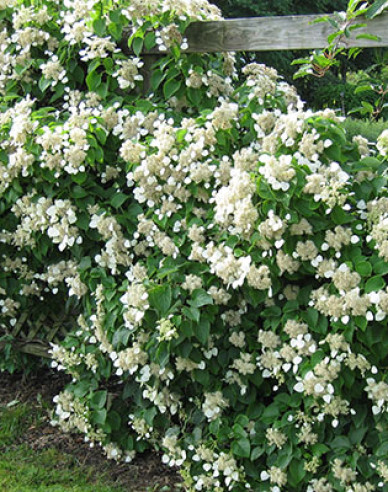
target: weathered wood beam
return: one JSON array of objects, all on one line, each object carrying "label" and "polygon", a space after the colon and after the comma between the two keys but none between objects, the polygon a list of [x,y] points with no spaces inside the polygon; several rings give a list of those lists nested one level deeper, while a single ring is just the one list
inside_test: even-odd
[{"label": "weathered wood beam", "polygon": [[[321,15],[302,15],[300,16],[289,16],[246,18],[230,19],[221,21],[203,22],[196,22],[190,25],[185,34],[188,39],[189,48],[184,52],[191,53],[198,53],[254,51],[307,50],[327,47],[327,36],[336,31],[328,22],[313,24],[311,23]],[[351,37],[345,39],[341,46],[352,47],[388,47],[388,12],[371,20],[358,19],[357,23],[366,21],[367,26],[353,31]],[[355,39],[360,34],[372,34],[381,38],[379,42],[366,39]],[[155,48],[147,53],[151,54],[163,54]],[[124,42],[122,47],[129,52]]]},{"label": "weathered wood beam", "polygon": [[[17,340],[12,342],[13,344],[13,348],[20,352],[44,358],[51,358],[51,355],[49,353],[50,346],[49,344],[39,340],[33,341],[25,341]],[[0,342],[0,352],[5,349],[6,342]]]},{"label": "weathered wood beam", "polygon": [[39,357],[43,358],[47,358],[51,359],[51,356],[48,351],[51,347],[49,345],[44,343],[36,342],[30,341],[32,342],[29,342],[23,343],[18,346],[18,350],[21,352]]},{"label": "weathered wood beam", "polygon": [[[305,15],[303,16],[292,16],[236,19],[214,22],[191,24],[186,33],[189,44],[189,51],[194,52],[251,51],[267,51],[313,49],[327,47],[327,37],[336,30],[328,22],[311,24],[319,15]],[[353,31],[351,37],[345,39],[341,46],[352,47],[381,47],[388,46],[388,13],[371,20],[365,21],[367,26]],[[364,39],[355,39],[360,34],[367,33],[381,37],[380,41],[375,41]]]}]

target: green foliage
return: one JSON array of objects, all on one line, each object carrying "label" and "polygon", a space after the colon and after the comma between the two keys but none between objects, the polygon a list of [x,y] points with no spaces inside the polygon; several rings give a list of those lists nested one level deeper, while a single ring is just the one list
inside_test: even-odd
[{"label": "green foliage", "polygon": [[[41,316],[57,310],[79,317],[63,342],[52,347],[53,366],[72,375],[72,381],[55,399],[55,420],[65,431],[81,431],[88,440],[100,445],[110,459],[129,461],[152,446],[161,452],[163,462],[180,468],[187,490],[234,491],[319,490],[372,489],[386,479],[388,391],[384,369],[388,350],[387,325],[387,176],[388,132],[384,131],[371,146],[361,139],[350,140],[334,111],[307,112],[293,88],[279,81],[275,70],[253,63],[244,67],[238,79],[231,56],[185,54],[184,30],[193,19],[217,19],[219,14],[204,1],[190,2],[175,0],[170,11],[162,3],[93,2],[82,12],[71,3],[47,4],[47,16],[36,3],[20,20],[12,9],[5,12],[7,62],[1,98],[1,254],[4,270],[1,278],[2,328],[8,336],[21,313]],[[147,46],[158,45],[164,54],[155,62],[150,94],[144,94],[141,52],[147,38]],[[34,21],[44,31],[22,60],[30,70],[26,76],[12,53],[19,53]],[[78,39],[73,27],[83,22],[91,33]]]},{"label": "green foliage", "polygon": [[[267,0],[256,2],[249,0],[217,0],[212,2],[219,6],[223,14],[227,18],[238,18],[260,16],[298,15],[317,14],[325,14],[336,11],[346,10],[348,0],[319,0],[315,1],[297,0]],[[262,63],[275,68],[285,79],[289,83],[294,84],[303,100],[311,107],[313,98],[315,85],[329,84],[325,77],[324,81],[309,78],[307,82],[302,77],[294,81],[293,77],[298,68],[290,64],[296,59],[303,57],[307,54],[303,51],[287,51],[277,52],[268,51],[256,53],[240,53],[238,59],[241,59],[241,66],[250,62],[255,62]],[[369,53],[366,61],[361,56],[351,63],[354,69],[359,69],[364,67],[370,65],[373,54]],[[339,74],[334,70],[332,76],[334,83],[338,83],[341,79]]]},{"label": "green foliage", "polygon": [[[0,335],[0,350],[1,354],[0,361],[0,372],[5,371],[12,373],[19,371],[23,371],[27,375],[35,372],[42,368],[49,366],[49,359],[47,358],[32,356],[28,353],[23,352],[18,340],[13,336],[9,334]],[[39,337],[45,344],[45,336],[50,330],[40,329]]]},{"label": "green foliage", "polygon": [[[299,70],[293,75],[295,79],[313,75],[317,77],[322,77],[335,67],[341,67],[341,55],[345,55],[348,60],[356,59],[362,50],[356,47],[346,49],[346,39],[354,36],[358,39],[379,40],[378,36],[370,33],[357,34],[358,30],[366,26],[364,18],[371,19],[383,13],[388,7],[388,3],[383,0],[370,3],[359,0],[349,0],[346,12],[335,12],[330,16],[319,17],[313,22],[318,23],[327,22],[335,29],[327,38],[327,46],[323,49],[313,51],[308,57],[296,59],[291,64],[300,66]],[[369,116],[373,120],[386,116],[388,86],[384,72],[386,68],[387,52],[383,50],[383,56],[377,64],[369,63],[368,74],[367,78],[360,81],[353,94],[361,94],[365,95],[360,104],[351,108],[351,113],[358,113],[362,116]],[[342,98],[342,109],[345,110],[345,101],[348,91],[344,87]],[[367,99],[373,97],[372,101]]]},{"label": "green foliage", "polygon": [[[379,96],[371,89],[366,90],[361,93],[357,90],[358,86],[351,84],[325,84],[327,85],[322,85],[315,90],[312,104],[315,109],[328,108],[338,109],[342,114],[347,115],[351,114],[356,118],[358,113],[357,109],[362,106],[363,102],[374,106]],[[384,117],[388,115],[388,112],[385,108],[380,116]],[[374,140],[376,140],[378,135],[377,134]],[[360,119],[363,115],[359,115]]]},{"label": "green foliage", "polygon": [[338,10],[345,9],[347,4],[347,0],[333,1],[335,0],[321,0],[313,1],[309,0],[305,1],[299,0],[265,0],[258,2],[253,2],[249,0],[216,0],[214,3],[220,7],[225,17],[263,16],[290,15],[298,15],[322,13],[326,13]]}]

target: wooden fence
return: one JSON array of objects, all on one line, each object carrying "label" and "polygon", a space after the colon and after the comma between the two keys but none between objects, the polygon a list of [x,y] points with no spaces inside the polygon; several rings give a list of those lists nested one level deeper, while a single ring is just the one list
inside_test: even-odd
[{"label": "wooden fence", "polygon": [[[229,19],[220,21],[204,22],[196,22],[191,24],[185,34],[189,46],[185,53],[204,53],[254,51],[306,50],[324,48],[327,44],[327,37],[337,30],[328,22],[314,23],[312,22],[323,15],[300,15],[296,16],[264,17]],[[369,20],[358,18],[356,23],[366,23],[365,27],[351,31],[351,35],[343,39],[341,46],[350,47],[388,47],[388,12],[373,19]],[[367,39],[356,39],[361,34],[372,34],[379,37],[379,41]],[[156,47],[142,55],[150,55],[161,54]],[[126,43],[122,46],[129,52]],[[331,15],[327,17],[335,18]]]},{"label": "wooden fence", "polygon": [[[327,44],[327,37],[335,31],[329,22],[312,24],[318,15],[308,15],[306,16],[294,16],[234,19],[212,22],[197,22],[190,25],[185,35],[188,40],[189,47],[186,53],[203,53],[226,52],[296,50],[324,48]],[[20,351],[44,357],[48,357],[49,342],[59,339],[65,335],[70,321],[58,318],[30,320],[26,315],[22,315],[16,324],[11,334],[16,340],[15,344]],[[351,47],[388,47],[388,12],[371,20],[366,21],[366,26],[352,32],[351,36],[343,39],[342,46]],[[144,69],[145,87],[147,93],[150,86],[149,82],[153,64],[157,58],[164,55],[155,48],[142,54],[145,61]],[[377,41],[366,39],[357,39],[358,34],[370,33],[381,38]],[[128,48],[127,39],[124,39],[122,48],[127,55],[133,54]],[[37,337],[38,333],[44,331],[44,337]],[[0,345],[0,351],[4,346],[4,341]]]},{"label": "wooden fence", "polygon": [[[328,22],[312,23],[318,18],[325,15],[299,15],[293,16],[241,18],[207,22],[196,22],[191,24],[185,33],[188,40],[188,48],[184,53],[249,52],[295,50],[309,50],[327,47],[327,37],[337,30]],[[388,12],[369,20],[357,17],[357,23],[365,23],[365,27],[358,28],[352,31],[350,37],[344,37],[339,45],[347,48],[356,47],[365,48],[388,47]],[[150,91],[150,81],[153,65],[163,54],[156,47],[142,53],[144,64],[142,71],[144,79],[144,95]],[[134,55],[128,47],[127,41],[130,34],[128,30],[124,35],[122,46],[123,51],[128,55]],[[379,37],[379,41],[357,37],[363,34],[372,34]],[[327,16],[334,18],[334,14]]]},{"label": "wooden fence", "polygon": [[[74,326],[76,322],[76,316],[66,316],[65,313],[57,314],[53,313],[48,316],[42,314],[36,319],[30,319],[27,313],[23,313],[17,321],[9,335],[11,336],[13,348],[20,352],[46,358],[50,357],[48,351],[50,346],[49,342],[57,342],[64,338]],[[0,351],[5,349],[7,341],[0,341]],[[8,334],[0,328],[0,337]]]}]

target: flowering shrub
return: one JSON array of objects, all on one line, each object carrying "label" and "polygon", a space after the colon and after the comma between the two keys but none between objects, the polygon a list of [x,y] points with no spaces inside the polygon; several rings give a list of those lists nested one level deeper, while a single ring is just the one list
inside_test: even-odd
[{"label": "flowering shrub", "polygon": [[[136,453],[151,447],[161,451],[163,463],[179,467],[188,490],[351,492],[388,490],[388,386],[386,378],[388,292],[385,276],[388,272],[387,136],[385,131],[374,147],[360,136],[349,142],[335,113],[306,111],[292,87],[280,81],[275,71],[254,63],[243,68],[244,81],[237,81],[231,56],[181,54],[187,43],[182,34],[191,20],[218,18],[219,12],[204,0],[89,2],[77,1],[30,3],[1,1],[0,128],[1,134],[0,169],[1,329],[8,334],[23,311],[32,317],[55,311],[78,316],[77,325],[61,344],[52,346],[53,366],[74,376],[70,385],[56,397],[55,423],[67,431],[79,430],[91,444],[100,444],[109,458],[130,461]],[[156,45],[170,53],[156,62],[151,82],[153,95],[142,97],[141,49]],[[123,29],[128,27],[133,56],[124,55]]]}]

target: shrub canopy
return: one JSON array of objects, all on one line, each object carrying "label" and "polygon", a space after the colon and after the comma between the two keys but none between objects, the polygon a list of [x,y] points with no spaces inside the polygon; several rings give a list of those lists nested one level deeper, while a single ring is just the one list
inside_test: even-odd
[{"label": "shrub canopy", "polygon": [[[180,468],[188,490],[351,492],[388,490],[388,386],[386,379],[388,293],[385,277],[388,271],[387,131],[382,134],[376,147],[359,136],[350,141],[333,111],[306,111],[293,88],[280,81],[275,70],[256,64],[247,65],[238,81],[230,55],[185,55],[184,29],[194,19],[217,19],[220,13],[203,0],[18,2],[1,1],[0,124],[0,251],[3,270],[0,277],[1,329],[8,335],[24,312],[31,320],[54,313],[77,317],[76,325],[61,344],[52,347],[53,365],[73,375],[73,380],[56,399],[55,422],[66,430],[83,432],[87,441],[100,444],[109,458],[131,460],[136,453],[152,447],[161,451],[163,462]],[[143,97],[142,50],[156,45],[169,52],[155,62],[150,95]],[[125,55],[124,30],[134,54]]]}]

